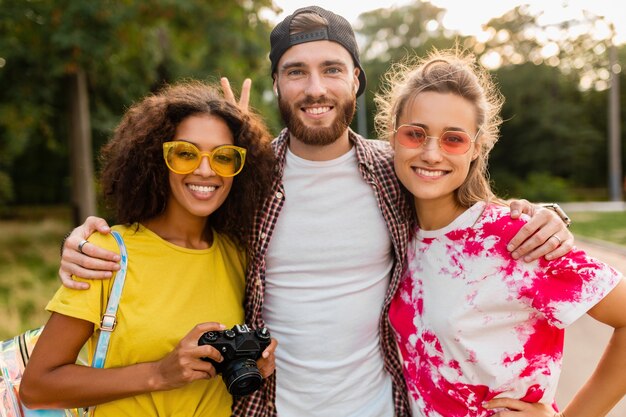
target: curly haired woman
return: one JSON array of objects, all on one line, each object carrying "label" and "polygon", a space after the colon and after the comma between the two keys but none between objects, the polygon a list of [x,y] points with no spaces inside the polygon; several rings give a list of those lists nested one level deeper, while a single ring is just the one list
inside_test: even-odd
[{"label": "curly haired woman", "polygon": [[[46,308],[52,313],[36,346],[23,378],[20,395],[28,407],[43,408],[96,407],[97,416],[231,416],[232,398],[211,363],[202,359],[222,360],[220,353],[210,345],[198,346],[198,340],[204,332],[223,329],[242,322],[246,255],[244,248],[256,205],[269,183],[274,164],[269,134],[260,118],[251,112],[244,113],[221,96],[217,88],[197,81],[168,87],[130,107],[101,154],[103,165],[100,181],[104,196],[118,223],[113,229],[121,233],[128,251],[128,273],[118,312],[118,323],[112,335],[104,370],[75,364],[79,352],[86,341],[92,352],[113,279],[92,282],[89,290],[81,291],[61,287]],[[257,363],[264,378],[274,371],[273,340]],[[86,243],[117,251],[117,246],[111,234],[94,233]]]}]

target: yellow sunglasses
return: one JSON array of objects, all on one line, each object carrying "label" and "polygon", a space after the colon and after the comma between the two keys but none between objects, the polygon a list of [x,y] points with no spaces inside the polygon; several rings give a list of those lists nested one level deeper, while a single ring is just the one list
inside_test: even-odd
[{"label": "yellow sunglasses", "polygon": [[199,167],[204,156],[208,157],[210,167],[218,175],[224,177],[232,177],[240,173],[244,166],[246,154],[246,149],[237,146],[229,145],[220,146],[214,149],[210,152],[201,152],[196,146],[191,143],[183,141],[170,141],[163,144],[164,159],[168,168],[173,172],[179,174],[189,174]]}]

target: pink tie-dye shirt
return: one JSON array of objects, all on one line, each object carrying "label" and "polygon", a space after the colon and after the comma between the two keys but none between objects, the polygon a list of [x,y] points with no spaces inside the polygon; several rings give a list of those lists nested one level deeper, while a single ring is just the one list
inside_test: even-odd
[{"label": "pink tie-dye shirt", "polygon": [[390,320],[396,332],[403,361],[403,368],[413,407],[413,417],[484,417],[493,415],[495,411],[482,408],[482,403],[495,397],[511,397],[530,402],[554,403],[554,397],[561,368],[564,328],[583,315],[611,291],[622,277],[617,271],[576,249],[554,261],[539,260],[529,263],[513,260],[505,246],[528,219],[511,220],[508,207],[477,203],[444,229],[433,231],[418,230],[408,248],[407,265],[402,282],[390,307]]}]

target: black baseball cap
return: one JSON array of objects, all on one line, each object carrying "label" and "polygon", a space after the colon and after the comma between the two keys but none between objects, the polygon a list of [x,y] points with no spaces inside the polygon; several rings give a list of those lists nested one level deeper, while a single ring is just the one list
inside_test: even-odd
[{"label": "black baseball cap", "polygon": [[[359,81],[359,88],[356,94],[358,96],[362,94],[366,85],[366,75],[360,63],[358,47],[352,27],[346,19],[330,11],[324,9],[318,6],[309,6],[298,9],[279,23],[272,31],[270,35],[271,51],[270,49],[271,72],[272,75],[276,72],[277,64],[284,53],[292,46],[303,43],[315,41],[326,40],[336,42],[343,46],[352,56],[355,66],[359,68],[360,72],[358,77]],[[308,12],[317,14],[326,19],[328,23],[326,27],[316,29],[308,32],[304,32],[290,35],[290,28],[292,19],[299,14]]]}]

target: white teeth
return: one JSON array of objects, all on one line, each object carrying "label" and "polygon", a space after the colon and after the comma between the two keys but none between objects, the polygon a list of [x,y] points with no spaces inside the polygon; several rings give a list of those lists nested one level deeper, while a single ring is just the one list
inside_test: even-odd
[{"label": "white teeth", "polygon": [[189,184],[188,186],[191,190],[195,192],[206,193],[214,192],[217,188],[216,186],[205,186],[195,185]]},{"label": "white teeth", "polygon": [[425,170],[420,168],[416,168],[415,170],[417,174],[428,177],[439,177],[444,175],[447,173],[444,171],[439,171]]},{"label": "white teeth", "polygon": [[317,107],[315,108],[307,108],[304,110],[308,113],[314,114],[315,115],[323,113],[330,111],[330,107]]}]

